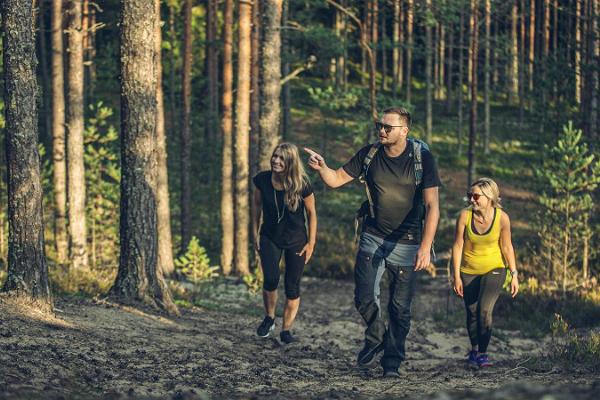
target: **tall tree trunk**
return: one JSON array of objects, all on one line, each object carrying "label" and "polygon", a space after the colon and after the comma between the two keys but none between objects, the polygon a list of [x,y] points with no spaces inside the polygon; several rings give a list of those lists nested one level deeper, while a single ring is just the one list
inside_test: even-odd
[{"label": "tall tree trunk", "polygon": [[[207,58],[206,62],[208,75],[208,113],[207,136],[209,143],[213,143],[217,139],[219,106],[218,89],[218,45],[217,41],[218,21],[218,9],[217,0],[208,0],[207,19]],[[209,158],[212,158],[214,151],[209,152]]]},{"label": "tall tree trunk", "polygon": [[588,77],[586,85],[589,87],[589,109],[588,122],[584,125],[588,127],[587,136],[592,148],[597,148],[597,143],[599,135],[598,131],[600,122],[600,101],[599,97],[600,87],[600,73],[597,66],[600,65],[600,36],[598,20],[600,13],[600,2],[597,0],[589,0],[588,35],[588,51],[590,63],[588,65]]},{"label": "tall tree trunk", "polygon": [[158,268],[165,277],[173,273],[174,269],[170,215],[170,208],[166,141],[164,103],[164,97],[162,81],[162,36],[160,20],[160,0],[155,0],[156,13],[159,23],[156,24],[155,40],[157,88],[156,93],[157,104],[156,121],[156,142],[157,164],[157,185],[156,196],[157,218],[158,240]]},{"label": "tall tree trunk", "polygon": [[485,0],[485,4],[484,8],[485,12],[484,17],[485,30],[484,51],[484,154],[489,154],[490,130],[490,121],[491,117],[490,112],[490,56],[491,34],[491,0]]},{"label": "tall tree trunk", "polygon": [[261,170],[269,169],[272,152],[280,140],[279,136],[281,80],[281,24],[282,0],[264,0],[264,6],[262,16],[264,23],[264,37],[262,43],[262,53],[261,64],[262,86],[260,125],[259,157]]},{"label": "tall tree trunk", "polygon": [[462,153],[463,131],[463,104],[464,94],[463,92],[464,78],[464,11],[461,7],[460,13],[459,26],[458,67],[458,74],[459,78],[457,94],[458,98],[458,114],[457,143],[458,141],[457,150],[459,157]]},{"label": "tall tree trunk", "polygon": [[181,131],[181,155],[180,166],[181,170],[180,174],[181,184],[181,212],[180,216],[181,234],[181,252],[185,252],[191,239],[191,149],[192,145],[191,110],[192,94],[191,90],[192,70],[192,51],[193,41],[191,17],[192,19],[192,0],[185,0],[184,7],[184,30],[183,53],[182,90],[183,124]]},{"label": "tall tree trunk", "polygon": [[42,85],[43,97],[42,101],[43,109],[44,135],[50,135],[52,123],[51,121],[50,86],[50,79],[48,69],[48,62],[46,36],[45,15],[46,5],[44,0],[39,2],[38,14],[39,20],[39,28],[37,36],[38,38],[40,54],[40,63],[39,63],[42,81]]},{"label": "tall tree trunk", "polygon": [[171,132],[178,132],[178,116],[176,112],[175,81],[176,70],[175,59],[175,44],[177,41],[177,37],[175,27],[175,9],[173,1],[169,1],[169,39],[170,43],[169,58],[169,100],[170,122]]},{"label": "tall tree trunk", "polygon": [[233,197],[233,102],[233,65],[232,61],[233,51],[233,11],[234,5],[233,0],[225,0],[224,19],[222,38],[223,44],[223,64],[222,83],[223,87],[222,102],[222,119],[221,124],[223,144],[222,158],[221,201],[220,215],[222,235],[221,242],[221,266],[223,275],[230,275],[233,265],[234,243],[234,220]]},{"label": "tall tree trunk", "polygon": [[[529,31],[529,42],[528,65],[528,89],[530,94],[532,94],[534,87],[534,76],[535,54],[536,20],[536,10],[535,6],[536,0],[530,0],[530,8]],[[575,0],[578,2],[581,0]]]},{"label": "tall tree trunk", "polygon": [[[386,16],[384,11],[381,15],[381,62],[382,60],[381,75],[382,78],[381,83],[381,91],[388,91],[387,78],[387,49]],[[382,3],[382,8],[384,5]]]},{"label": "tall tree trunk", "polygon": [[[282,115],[283,113],[281,128],[282,126],[281,132],[282,140],[286,140],[286,136],[290,135],[292,130],[291,117],[291,94],[289,81],[282,86]],[[284,59],[282,69],[282,75],[286,76],[290,73],[290,69],[289,56],[290,58],[289,34],[289,30],[284,30],[282,33],[282,53]],[[289,11],[289,0],[283,0],[282,21],[282,26],[286,28],[287,24]],[[343,33],[344,51],[343,59],[347,60],[347,20],[344,16],[344,29]],[[344,90],[347,86],[347,75],[344,67],[343,84]]]},{"label": "tall tree trunk", "polygon": [[51,25],[52,33],[52,125],[53,145],[52,149],[53,165],[53,181],[55,200],[55,243],[58,263],[63,264],[67,262],[68,256],[67,211],[67,176],[65,152],[65,112],[63,51],[64,47],[63,36],[63,0],[53,0]]},{"label": "tall tree trunk", "polygon": [[582,97],[582,76],[581,65],[582,43],[581,20],[582,22],[581,13],[581,2],[584,0],[574,0],[576,5],[575,16],[575,61],[574,65],[575,81],[575,99],[576,103],[580,104]]},{"label": "tall tree trunk", "polygon": [[83,51],[84,73],[84,106],[86,109],[91,102],[89,90],[89,83],[90,79],[89,72],[89,44],[90,36],[89,38],[90,28],[90,7],[89,0],[83,0],[82,9],[82,33]]},{"label": "tall tree trunk", "polygon": [[373,54],[373,61],[371,66],[374,73],[376,77],[377,71],[377,57],[379,41],[378,33],[379,29],[378,18],[379,20],[379,13],[378,6],[379,0],[371,0],[371,8],[370,31],[370,41]]},{"label": "tall tree trunk", "polygon": [[25,0],[5,0],[0,3],[0,12],[2,16],[3,46],[4,98],[6,123],[5,136],[7,167],[9,242],[8,247],[8,276],[2,290],[13,292],[20,296],[36,299],[44,308],[51,309],[52,302],[48,280],[48,271],[44,247],[44,232],[42,212],[42,189],[40,169],[40,156],[38,150],[38,110],[37,106],[38,90],[36,75],[36,67],[34,22],[32,18],[32,2]]},{"label": "tall tree trunk", "polygon": [[235,265],[239,274],[244,275],[249,274],[249,260],[248,256],[249,244],[248,236],[249,228],[249,125],[250,99],[251,35],[251,24],[252,2],[248,0],[239,0],[239,10],[238,75],[238,81],[236,97],[236,134],[234,142],[234,155],[236,168],[235,189]]},{"label": "tall tree trunk", "polygon": [[448,31],[448,44],[446,82],[446,113],[449,114],[452,112],[453,92],[454,64],[453,66],[454,48],[454,30],[452,25],[450,25]]},{"label": "tall tree trunk", "polygon": [[[251,52],[251,77],[250,134],[250,176],[255,176],[260,169],[260,154],[259,150],[261,131],[260,127],[261,99],[260,74],[261,66],[261,43],[262,37],[261,33],[262,29],[261,24],[261,0],[254,0],[252,11],[252,36],[251,41],[252,45]],[[250,191],[254,191],[253,186]]]},{"label": "tall tree trunk", "polygon": [[438,85],[437,83],[438,91],[438,99],[442,100],[444,97],[445,66],[444,59],[445,61],[446,43],[446,31],[444,26],[440,21],[439,25],[439,29],[438,52],[439,52],[438,59],[438,63],[439,67],[438,72]]},{"label": "tall tree trunk", "polygon": [[475,148],[476,142],[477,120],[477,70],[478,48],[478,0],[471,0],[470,36],[470,41],[469,56],[471,60],[470,83],[470,90],[471,94],[470,103],[469,144],[468,155],[468,187],[470,187],[475,177],[476,171]]},{"label": "tall tree trunk", "polygon": [[413,29],[414,7],[414,0],[407,0],[407,24],[406,28],[407,32],[407,46],[406,53],[406,102],[410,104],[411,102],[411,97],[412,65],[412,59],[414,42],[413,37]]},{"label": "tall tree trunk", "polygon": [[394,0],[393,3],[394,9],[392,45],[392,86],[392,90],[394,98],[397,96],[398,89],[401,88],[402,82],[403,65],[402,64],[402,48],[399,46],[403,45],[402,40],[402,35],[403,31],[402,26],[402,0]]},{"label": "tall tree trunk", "polygon": [[429,21],[431,17],[431,0],[426,0],[425,4],[426,6],[426,12],[425,29],[426,33],[425,54],[426,59],[425,66],[426,90],[426,140],[428,143],[432,143],[432,27]]},{"label": "tall tree trunk", "polygon": [[513,0],[511,10],[511,34],[510,57],[510,62],[508,70],[509,74],[508,79],[508,100],[510,104],[516,104],[518,97],[518,25],[518,15],[517,0]]},{"label": "tall tree trunk", "polygon": [[[363,0],[364,7],[363,8],[363,17],[362,24],[363,28],[360,32],[360,41],[366,43],[370,42],[369,34],[370,16],[370,6],[371,0]],[[365,78],[367,74],[369,59],[368,61],[367,51],[363,46],[361,49],[361,84],[365,84],[366,80]]]},{"label": "tall tree trunk", "polygon": [[[439,48],[440,24],[436,22],[436,24],[430,28],[431,30],[432,39],[430,45],[431,46],[430,50],[432,54],[432,62],[433,96],[433,100],[440,100],[439,93],[439,70],[440,72],[439,63]],[[432,13],[432,17],[435,18],[435,17]]]},{"label": "tall tree trunk", "polygon": [[[558,65],[558,17],[559,19],[558,10],[558,0],[553,0],[553,21],[552,44],[553,59],[555,66]],[[558,90],[557,81],[555,78],[552,83],[552,93],[553,101],[556,105],[558,94]]]},{"label": "tall tree trunk", "polygon": [[155,134],[157,109],[156,102],[157,82],[156,59],[156,42],[147,38],[156,38],[156,32],[159,19],[155,3],[144,0],[123,0],[121,4],[120,38],[121,114],[121,163],[122,167],[121,188],[120,249],[120,260],[117,278],[111,290],[111,294],[123,302],[140,302],[157,307],[169,313],[179,313],[158,266],[158,237],[155,193],[157,184],[156,138]]},{"label": "tall tree trunk", "polygon": [[[346,63],[346,59],[345,55],[346,49],[346,27],[347,17],[340,11],[336,9],[336,34],[341,42],[344,50],[343,50],[341,55],[336,58],[336,75],[335,82],[337,90],[344,89],[345,91]],[[282,31],[282,37],[286,35]]]},{"label": "tall tree trunk", "polygon": [[519,75],[519,125],[522,130],[524,128],[525,98],[525,57],[526,35],[526,21],[525,14],[526,16],[525,0],[520,0],[520,36],[519,59]]},{"label": "tall tree trunk", "polygon": [[81,0],[70,0],[69,7],[68,30],[68,52],[67,56],[68,70],[67,111],[66,116],[67,138],[67,168],[70,252],[73,268],[85,268],[88,264],[86,216],[86,196],[84,154],[84,102],[83,49],[81,17],[82,5]]}]

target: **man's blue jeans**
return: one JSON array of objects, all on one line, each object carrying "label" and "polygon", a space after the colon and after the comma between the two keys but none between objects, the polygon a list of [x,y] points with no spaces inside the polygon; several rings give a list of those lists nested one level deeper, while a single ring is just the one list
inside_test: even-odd
[{"label": "man's blue jeans", "polygon": [[[384,344],[384,353],[381,363],[384,368],[398,368],[405,357],[405,340],[410,329],[411,303],[414,294],[416,281],[416,272],[414,271],[415,257],[419,246],[402,244],[386,240],[363,231],[361,235],[355,268],[355,305],[367,325],[365,332],[365,344],[370,348]],[[389,301],[388,305],[389,319],[387,328],[382,315],[380,301],[381,281],[383,274],[387,269],[389,280]]]}]

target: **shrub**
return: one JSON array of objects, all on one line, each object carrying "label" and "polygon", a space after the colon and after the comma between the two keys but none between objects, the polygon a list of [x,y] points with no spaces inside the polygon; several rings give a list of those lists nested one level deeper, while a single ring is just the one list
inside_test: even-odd
[{"label": "shrub", "polygon": [[188,246],[186,253],[176,259],[174,263],[176,271],[182,275],[191,282],[196,284],[205,281],[210,280],[218,276],[218,266],[211,266],[209,258],[204,247],[200,246],[198,239],[196,237],[192,237]]}]

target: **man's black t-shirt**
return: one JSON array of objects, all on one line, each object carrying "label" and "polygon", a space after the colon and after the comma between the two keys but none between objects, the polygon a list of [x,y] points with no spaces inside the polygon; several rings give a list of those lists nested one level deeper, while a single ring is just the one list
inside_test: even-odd
[{"label": "man's black t-shirt", "polygon": [[[422,189],[441,186],[436,164],[434,158],[429,150],[422,148],[423,177],[421,185],[417,188],[415,184],[414,157],[412,145],[408,141],[405,151],[397,157],[391,157],[387,155],[383,146],[378,150],[370,164],[366,179],[373,200],[375,219],[368,216],[363,230],[388,240],[415,243],[420,240],[422,219]],[[364,160],[372,145],[368,145],[363,148],[344,165],[343,169],[353,178],[357,178],[361,174]]]},{"label": "man's black t-shirt", "polygon": [[[269,170],[260,172],[252,179],[257,189],[261,192],[263,220],[260,230],[260,234],[266,236],[281,248],[289,248],[301,245],[307,242],[307,234],[305,225],[304,204],[302,200],[294,213],[284,203],[284,190],[275,190],[272,184],[272,171]],[[306,181],[301,194],[302,199],[306,198],[314,192],[310,182]]]}]

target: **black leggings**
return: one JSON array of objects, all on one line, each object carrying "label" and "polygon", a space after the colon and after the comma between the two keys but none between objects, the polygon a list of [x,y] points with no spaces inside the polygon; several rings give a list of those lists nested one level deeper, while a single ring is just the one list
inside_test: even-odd
[{"label": "black leggings", "polygon": [[482,353],[486,352],[491,337],[492,325],[492,314],[494,306],[498,298],[506,277],[505,268],[497,268],[483,275],[474,275],[461,273],[461,278],[463,283],[464,299],[466,310],[466,315],[467,329],[472,347],[478,347],[478,351]]},{"label": "black leggings", "polygon": [[273,291],[277,289],[280,277],[279,263],[283,252],[285,259],[285,293],[287,298],[291,300],[296,299],[300,297],[300,282],[304,268],[305,262],[305,257],[297,255],[303,248],[305,244],[295,247],[283,249],[278,246],[265,235],[260,235],[260,255],[264,279],[263,289],[266,291]]}]

